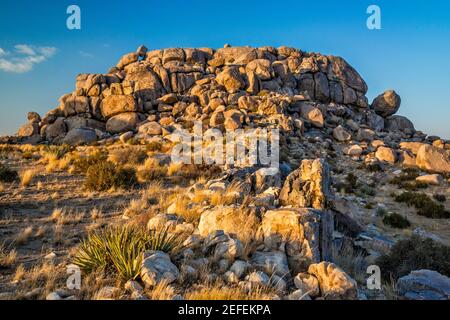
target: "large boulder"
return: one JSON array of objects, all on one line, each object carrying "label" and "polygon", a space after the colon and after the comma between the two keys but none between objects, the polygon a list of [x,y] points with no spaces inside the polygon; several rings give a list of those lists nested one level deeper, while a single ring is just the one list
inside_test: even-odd
[{"label": "large boulder", "polygon": [[270,275],[276,274],[280,277],[288,279],[290,278],[290,274],[287,257],[285,253],[281,251],[265,252],[256,251],[253,255],[251,259],[251,263],[253,267]]},{"label": "large boulder", "polygon": [[333,263],[323,261],[317,264],[310,265],[308,269],[308,273],[315,276],[318,280],[321,294],[325,299],[334,300],[353,300],[357,299],[357,283],[341,269]]},{"label": "large boulder", "polygon": [[274,71],[272,68],[270,60],[264,59],[255,59],[247,64],[246,67],[246,71],[247,73],[252,72],[254,72],[259,79],[262,80],[269,80],[273,77]]},{"label": "large boulder", "polygon": [[293,209],[285,208],[267,211],[264,215],[261,226],[262,233],[266,247],[273,249],[277,249],[282,243],[286,243],[286,250],[290,266],[296,273],[306,271],[309,265],[330,258],[331,252],[331,241],[334,228],[333,215],[328,212],[305,208]]},{"label": "large boulder", "polygon": [[144,120],[145,116],[139,113],[133,112],[125,112],[127,113],[122,113],[114,116],[107,121],[106,125],[106,129],[110,134],[123,133],[129,131],[135,131],[138,126],[138,124]]},{"label": "large boulder", "polygon": [[378,160],[389,163],[389,164],[393,164],[396,162],[397,158],[397,156],[394,150],[388,147],[380,146],[377,150],[375,154],[375,156]]},{"label": "large boulder", "polygon": [[450,159],[449,154],[447,150],[442,149],[429,145],[422,145],[418,150],[416,160],[416,165],[420,168],[428,171],[440,173],[446,173],[450,172]]},{"label": "large boulder", "polygon": [[364,94],[366,93],[368,88],[365,82],[354,68],[349,65],[343,58],[334,56],[326,56],[331,64],[331,68],[329,68],[328,73],[328,79],[333,80],[343,81],[347,85],[352,88]]},{"label": "large boulder", "polygon": [[234,130],[239,129],[244,121],[244,116],[241,111],[234,109],[232,109],[225,112],[224,113],[224,125],[227,130]]},{"label": "large boulder", "polygon": [[18,131],[17,136],[22,137],[30,137],[39,134],[39,127],[38,123],[32,122],[28,122],[28,123],[20,127]]},{"label": "large boulder", "polygon": [[121,113],[130,112],[137,112],[138,108],[135,100],[132,95],[111,95],[102,100],[101,105],[101,112],[103,116],[108,119],[112,117]]},{"label": "large boulder", "polygon": [[226,67],[223,71],[216,76],[216,81],[220,84],[224,86],[229,93],[235,93],[244,88],[245,86],[245,82],[241,75],[240,76],[239,70],[235,67]]},{"label": "large boulder", "polygon": [[403,116],[394,115],[394,116],[387,117],[385,123],[385,127],[387,131],[398,131],[403,132],[408,134],[412,134],[416,131],[413,124],[410,120]]},{"label": "large boulder", "polygon": [[162,127],[158,122],[154,121],[150,122],[148,122],[143,124],[139,126],[138,130],[139,134],[155,136],[156,135],[161,135],[162,133]]},{"label": "large boulder", "polygon": [[408,300],[450,300],[450,278],[447,277],[435,271],[423,269],[425,270],[420,270],[412,271],[409,275],[399,278],[397,282],[398,294]]},{"label": "large boulder", "polygon": [[76,128],[71,130],[66,134],[66,135],[62,141],[63,144],[74,145],[84,145],[89,144],[97,140],[97,135],[95,131],[95,130],[88,128]]},{"label": "large boulder", "polygon": [[48,125],[43,127],[44,134],[46,138],[47,141],[52,142],[56,140],[54,139],[60,138],[64,136],[67,130],[64,118],[60,117],[56,119],[54,123]]},{"label": "large boulder", "polygon": [[344,142],[350,140],[352,136],[351,135],[345,128],[340,125],[333,129],[333,138],[340,142]]},{"label": "large boulder", "polygon": [[[155,100],[165,93],[163,86],[162,81],[165,82],[158,75],[157,73],[146,66],[138,64],[133,68],[127,71],[126,75],[125,80],[134,83],[134,91],[137,97],[142,99],[144,101],[150,101]],[[162,77],[167,72],[162,66],[160,71]],[[170,87],[170,81],[168,78],[164,80],[167,82],[164,86]]]},{"label": "large boulder", "polygon": [[305,103],[301,105],[300,112],[301,117],[312,124],[314,127],[321,128],[324,126],[324,118],[322,113],[320,109],[315,106],[310,104]]},{"label": "large boulder", "polygon": [[383,117],[388,117],[395,114],[398,110],[400,108],[401,100],[400,96],[393,90],[389,90],[376,97],[373,101],[371,107],[377,114]]},{"label": "large boulder", "polygon": [[280,203],[285,206],[292,205],[295,207],[310,207],[318,209],[325,209],[327,206],[327,197],[331,196],[330,185],[330,172],[328,164],[322,159],[316,159],[314,160],[303,160],[300,166],[300,168],[292,172],[286,179],[280,194]]},{"label": "large boulder", "polygon": [[168,284],[173,282],[178,279],[179,275],[179,271],[177,267],[171,262],[170,256],[166,253],[159,251],[148,251],[143,254],[143,257],[141,271],[140,275],[142,280],[146,287],[153,287],[164,281]]},{"label": "large boulder", "polygon": [[218,230],[222,230],[227,233],[238,234],[241,232],[246,223],[255,223],[259,221],[257,217],[251,210],[243,220],[243,214],[241,210],[234,206],[217,206],[213,208],[202,213],[199,223],[198,228],[200,235],[204,236],[208,235],[214,231]]}]

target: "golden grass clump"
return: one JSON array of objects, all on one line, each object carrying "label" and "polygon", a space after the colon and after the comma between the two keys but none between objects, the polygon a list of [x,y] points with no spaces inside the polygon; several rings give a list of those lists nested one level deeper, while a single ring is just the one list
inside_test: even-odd
[{"label": "golden grass clump", "polygon": [[9,250],[7,250],[4,244],[0,244],[0,267],[7,267],[11,266],[15,264],[17,260],[17,252],[15,249]]},{"label": "golden grass clump", "polygon": [[222,282],[217,282],[211,285],[202,286],[193,290],[189,291],[185,294],[185,299],[188,300],[270,300],[274,295],[270,292],[268,288],[260,287],[256,287],[250,292],[246,292],[243,288],[239,287],[235,287],[225,286]]},{"label": "golden grass clump", "polygon": [[22,245],[28,242],[33,233],[33,228],[34,227],[30,226],[24,229],[16,236],[14,240],[15,244],[20,245]]},{"label": "golden grass clump", "polygon": [[21,175],[21,183],[22,187],[26,187],[30,186],[37,175],[37,173],[35,170],[31,169],[24,171]]}]

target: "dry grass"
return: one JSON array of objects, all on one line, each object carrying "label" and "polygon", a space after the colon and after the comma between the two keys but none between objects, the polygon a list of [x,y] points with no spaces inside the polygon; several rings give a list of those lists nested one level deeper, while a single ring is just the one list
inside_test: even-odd
[{"label": "dry grass", "polygon": [[349,245],[344,245],[343,249],[339,250],[334,249],[332,253],[332,261],[342,269],[360,284],[365,284],[367,276],[366,271],[366,262],[363,255],[361,253],[355,252],[353,248]]},{"label": "dry grass", "polygon": [[21,185],[22,187],[26,187],[30,186],[37,174],[38,173],[34,170],[32,169],[24,171],[21,175]]},{"label": "dry grass", "polygon": [[186,300],[270,300],[274,294],[271,294],[267,288],[259,287],[255,288],[250,292],[247,293],[243,288],[237,287],[229,287],[220,282],[211,285],[203,286],[188,292],[184,295]]},{"label": "dry grass", "polygon": [[21,231],[15,238],[14,241],[14,243],[18,245],[22,245],[28,242],[33,233],[33,228],[34,227],[30,226]]},{"label": "dry grass", "polygon": [[389,300],[397,300],[399,299],[397,287],[395,280],[391,278],[389,281],[382,284],[382,289],[386,299]]},{"label": "dry grass", "polygon": [[154,158],[147,158],[149,159],[145,160],[144,164],[138,167],[137,169],[137,173],[138,181],[140,182],[144,182],[156,180],[161,179],[167,176],[167,167],[163,166],[160,165],[158,161]]},{"label": "dry grass", "polygon": [[15,282],[19,282],[23,280],[26,274],[26,270],[23,264],[20,264],[16,269],[13,277],[13,281]]},{"label": "dry grass", "polygon": [[0,267],[10,267],[14,265],[16,263],[17,259],[17,251],[14,249],[13,249],[9,251],[6,248],[4,244],[0,244]]},{"label": "dry grass", "polygon": [[55,208],[52,213],[48,220],[58,225],[78,224],[79,223],[83,220],[85,216],[85,212],[79,212],[69,211],[66,209],[59,208]]},{"label": "dry grass", "polygon": [[166,282],[168,281],[161,281],[161,282],[151,289],[146,289],[145,292],[146,296],[151,300],[172,300],[172,299],[176,294],[175,289]]},{"label": "dry grass", "polygon": [[172,176],[181,171],[184,165],[181,163],[177,163],[173,162],[168,166],[167,173],[170,176]]},{"label": "dry grass", "polygon": [[95,208],[93,208],[90,213],[90,216],[92,220],[98,220],[103,218],[104,216],[104,215],[101,209]]},{"label": "dry grass", "polygon": [[196,222],[200,220],[201,214],[200,208],[192,203],[190,199],[183,195],[177,195],[176,199],[171,203],[175,203],[175,213],[179,216],[183,218],[186,222]]}]

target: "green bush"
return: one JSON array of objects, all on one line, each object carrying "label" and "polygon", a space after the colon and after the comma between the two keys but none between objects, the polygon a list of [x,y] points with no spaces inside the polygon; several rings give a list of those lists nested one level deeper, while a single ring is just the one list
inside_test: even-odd
[{"label": "green bush", "polygon": [[0,163],[0,181],[3,182],[13,182],[19,179],[17,178],[19,177],[17,171],[13,170],[12,170],[8,167],[7,166]]},{"label": "green bush", "polygon": [[412,206],[416,208],[419,215],[431,218],[450,218],[450,212],[445,209],[444,205],[434,202],[430,197],[423,193],[405,192],[401,194],[394,197],[396,202],[405,203],[409,206]]},{"label": "green bush", "polygon": [[126,168],[116,167],[113,163],[106,161],[96,163],[90,166],[87,170],[85,180],[85,185],[88,190],[93,191],[106,191],[112,188],[119,188],[123,189],[132,188],[138,184],[135,170],[130,168]]},{"label": "green bush", "polygon": [[445,246],[427,238],[428,239],[421,238],[415,235],[408,239],[398,241],[392,248],[389,253],[381,256],[377,259],[376,264],[380,267],[383,278],[388,281],[392,278],[395,280],[410,273],[412,270],[427,269],[434,270],[446,276],[450,276],[450,247]]},{"label": "green bush", "polygon": [[402,229],[410,227],[410,223],[408,219],[396,213],[395,213],[388,215],[384,216],[383,221],[384,224],[394,228]]},{"label": "green bush", "polygon": [[175,235],[170,235],[167,230],[145,232],[144,230],[130,227],[110,227],[104,230],[95,232],[89,235],[81,244],[73,259],[73,263],[79,266],[83,271],[88,272],[99,270],[106,272],[116,272],[124,280],[136,279],[140,275],[143,253],[148,250],[156,250],[165,252],[171,254],[181,243],[179,236]]}]

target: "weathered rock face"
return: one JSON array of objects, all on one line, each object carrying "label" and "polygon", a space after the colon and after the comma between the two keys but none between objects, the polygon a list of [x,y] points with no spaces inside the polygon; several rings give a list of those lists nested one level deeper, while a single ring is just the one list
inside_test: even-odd
[{"label": "weathered rock face", "polygon": [[284,242],[286,243],[286,251],[291,269],[298,273],[306,270],[311,263],[316,263],[329,258],[331,254],[331,238],[334,228],[334,224],[332,214],[328,212],[305,208],[295,209],[282,209],[268,211],[264,214],[262,222],[262,231],[266,247],[276,249]]},{"label": "weathered rock face", "polygon": [[315,160],[303,160],[299,169],[295,170],[287,177],[280,194],[280,203],[285,206],[292,205],[295,207],[310,207],[318,209],[325,209],[327,205],[326,202],[331,193],[329,188],[330,184],[330,174],[328,165],[323,159],[317,159]]},{"label": "weathered rock face", "polygon": [[395,114],[398,110],[400,108],[401,100],[400,96],[396,92],[392,90],[388,90],[374,99],[372,103],[371,108],[379,115],[383,117],[387,117]]},{"label": "weathered rock face", "polygon": [[450,156],[448,151],[429,145],[422,145],[418,150],[416,159],[416,163],[419,168],[430,171],[440,173],[446,173],[450,172]]},{"label": "weathered rock face", "polygon": [[145,118],[143,115],[135,112],[128,112],[124,113],[121,113],[114,116],[109,119],[106,124],[106,131],[113,134],[118,133],[122,133],[133,130],[137,127],[139,123],[143,121]]},{"label": "weathered rock face", "polygon": [[326,262],[322,262],[317,264],[313,264],[309,266],[308,273],[315,276],[318,280],[322,296],[326,299],[335,300],[353,300],[357,298],[357,285],[355,280],[354,280],[338,267],[332,263]]},{"label": "weathered rock face", "polygon": [[386,118],[385,125],[386,130],[389,131],[398,131],[403,132],[409,134],[415,133],[415,129],[413,123],[408,119],[405,117],[396,115]]},{"label": "weathered rock face", "polygon": [[399,278],[397,282],[398,293],[405,298],[411,300],[450,300],[450,278],[447,277],[435,271],[427,270],[417,270],[411,272],[409,275]]},{"label": "weathered rock face", "polygon": [[131,95],[110,95],[103,100],[101,106],[101,112],[103,116],[108,119],[112,117],[121,113],[130,112],[137,112],[138,110],[137,105],[133,96]]}]

